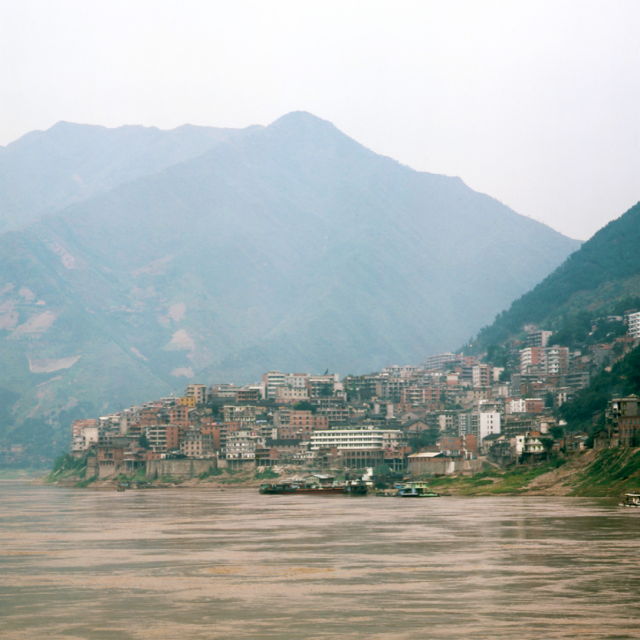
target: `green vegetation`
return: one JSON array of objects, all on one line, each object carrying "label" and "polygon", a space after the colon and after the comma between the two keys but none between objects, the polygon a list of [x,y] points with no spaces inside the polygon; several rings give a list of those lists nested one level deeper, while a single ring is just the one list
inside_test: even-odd
[{"label": "green vegetation", "polygon": [[[588,322],[601,315],[620,315],[627,309],[640,307],[640,280],[640,253],[637,249],[640,244],[640,202],[618,219],[611,222],[597,233],[557,269],[532,290],[514,302],[509,309],[498,315],[493,324],[481,330],[473,346],[475,352],[480,352],[492,345],[500,345],[520,335],[525,324],[533,323],[558,332],[554,339],[554,343],[572,346],[576,343],[585,341],[591,329]],[[606,333],[620,333],[621,327],[607,328]],[[593,335],[594,340],[602,339],[600,335]]]},{"label": "green vegetation", "polygon": [[622,447],[598,451],[594,460],[581,472],[573,478],[571,495],[578,496],[617,496],[640,489],[640,449],[633,449]]},{"label": "green vegetation", "polygon": [[184,480],[184,478],[173,476],[167,475],[169,476],[163,476],[158,479],[159,482],[165,484],[172,484],[176,485],[181,484]]},{"label": "green vegetation", "polygon": [[255,472],[255,479],[259,480],[272,479],[280,478],[280,474],[276,473],[271,468],[267,468],[262,472]]},{"label": "green vegetation", "polygon": [[588,432],[592,429],[594,418],[597,417],[595,428],[604,425],[604,413],[607,403],[612,397],[634,394],[640,395],[640,347],[637,347],[614,365],[610,371],[603,370],[593,378],[589,387],[579,392],[572,401],[561,406],[558,413],[566,421],[571,431],[582,429]]},{"label": "green vegetation", "polygon": [[75,486],[77,488],[85,488],[98,479],[98,475],[94,475],[94,476],[78,482]]},{"label": "green vegetation", "polygon": [[139,438],[138,441],[139,446],[145,449],[150,449],[150,444],[148,439],[145,433],[142,433]]},{"label": "green vegetation", "polygon": [[197,476],[199,480],[204,480],[211,477],[219,476],[223,474],[223,470],[217,467],[211,466],[208,470],[202,473]]},{"label": "green vegetation", "polygon": [[64,478],[75,477],[85,479],[88,455],[77,458],[67,453],[59,455],[55,460],[51,471],[44,480],[48,483],[52,483]]},{"label": "green vegetation", "polygon": [[532,480],[564,464],[564,459],[554,459],[542,464],[529,466],[520,466],[505,470],[493,468],[489,468],[472,476],[466,477],[447,477],[428,479],[429,485],[433,488],[440,491],[452,490],[459,495],[485,495],[518,494],[526,492],[527,486]]},{"label": "green vegetation", "polygon": [[442,493],[450,492],[462,496],[485,495],[514,495],[527,494],[530,481],[563,466],[567,471],[556,481],[562,483],[569,495],[587,497],[618,497],[626,493],[640,490],[640,449],[634,448],[619,447],[595,452],[587,451],[567,458],[554,456],[546,462],[536,465],[525,465],[507,469],[487,468],[472,477],[454,477],[426,478],[432,488]]},{"label": "green vegetation", "polygon": [[317,406],[308,401],[300,401],[292,405],[292,409],[297,410],[302,410],[311,411],[314,415],[317,410]]}]

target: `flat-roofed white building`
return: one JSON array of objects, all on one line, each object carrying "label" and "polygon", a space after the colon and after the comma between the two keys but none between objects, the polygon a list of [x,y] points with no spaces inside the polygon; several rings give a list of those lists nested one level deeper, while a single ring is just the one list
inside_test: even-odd
[{"label": "flat-roofed white building", "polygon": [[629,335],[635,339],[640,339],[640,312],[636,312],[628,315],[628,331]]},{"label": "flat-roofed white building", "polygon": [[311,449],[314,450],[335,448],[339,449],[382,449],[403,446],[406,442],[406,435],[400,430],[389,430],[377,429],[372,426],[359,428],[343,429],[319,430],[311,433]]}]

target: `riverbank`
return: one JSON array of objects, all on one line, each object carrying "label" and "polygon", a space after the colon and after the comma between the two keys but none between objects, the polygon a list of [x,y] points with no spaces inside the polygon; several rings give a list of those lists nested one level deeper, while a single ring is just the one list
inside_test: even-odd
[{"label": "riverbank", "polygon": [[[614,497],[640,489],[640,448],[619,447],[600,451],[588,450],[557,457],[542,464],[517,466],[506,469],[492,467],[472,476],[424,477],[433,489],[443,494],[463,496],[495,496],[504,495]],[[86,477],[86,461],[71,459],[60,462],[48,475],[33,483],[104,491],[115,490],[119,486],[141,489],[184,488],[207,488],[223,490],[234,487],[256,488],[266,482],[298,480],[307,472],[295,467],[272,468],[253,470],[211,469],[195,477],[164,476],[148,481],[142,468],[135,474],[122,474],[102,479]]]},{"label": "riverbank", "polygon": [[149,479],[144,468],[135,473],[127,474],[122,473],[104,478],[92,477],[87,478],[87,469],[86,460],[62,456],[60,457],[49,474],[33,481],[32,484],[48,485],[95,490],[114,490],[121,486],[126,488],[147,489],[209,487],[218,487],[222,489],[233,486],[258,487],[265,482],[273,482],[279,479],[299,476],[301,472],[298,468],[284,468],[275,473],[272,469],[261,470],[240,470],[211,468],[207,471],[196,476],[190,477],[175,475],[167,475]]},{"label": "riverbank", "polygon": [[452,495],[471,496],[514,495],[547,496],[614,497],[640,489],[640,448],[619,447],[600,451],[588,450],[567,455],[538,465],[517,466],[506,469],[491,468],[470,477],[448,477],[431,479],[430,484],[435,490]]}]

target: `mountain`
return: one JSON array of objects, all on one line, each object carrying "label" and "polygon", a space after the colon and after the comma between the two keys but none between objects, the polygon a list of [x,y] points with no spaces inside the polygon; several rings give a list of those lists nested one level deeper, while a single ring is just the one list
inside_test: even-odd
[{"label": "mountain", "polygon": [[59,122],[48,130],[31,132],[5,147],[0,147],[0,232],[16,228],[44,213],[50,213],[139,177],[155,173],[169,166],[200,155],[221,141],[234,136],[242,135],[259,127],[237,130],[185,125],[169,131],[162,131],[154,127],[124,126],[114,129],[98,126]]},{"label": "mountain", "polygon": [[565,260],[580,244],[510,209],[488,196],[473,191],[457,178],[418,172],[363,147],[330,124],[307,113],[292,113],[267,126],[226,137],[200,155],[133,179],[0,236],[0,360],[0,395],[9,406],[0,443],[66,436],[73,416],[92,415],[183,389],[188,382],[253,381],[268,369],[364,373],[392,363],[419,363],[428,353],[454,348]]},{"label": "mountain", "polygon": [[637,306],[640,289],[640,202],[619,218],[609,223],[585,243],[560,266],[535,287],[512,303],[510,307],[498,315],[493,323],[480,331],[473,347],[480,351],[491,345],[501,344],[511,338],[521,337],[525,324],[536,324],[543,328],[570,334],[579,329],[584,320],[590,328],[590,321],[600,314],[621,313],[633,306]]}]

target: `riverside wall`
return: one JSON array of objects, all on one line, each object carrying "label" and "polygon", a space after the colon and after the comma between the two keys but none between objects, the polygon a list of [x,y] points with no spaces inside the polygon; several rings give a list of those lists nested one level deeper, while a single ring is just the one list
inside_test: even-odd
[{"label": "riverside wall", "polygon": [[414,460],[409,460],[408,469],[411,474],[415,476],[428,475],[436,475],[440,476],[460,473],[472,475],[478,472],[482,466],[482,462],[476,459],[472,460],[465,460],[456,458],[444,457],[436,457]]},{"label": "riverside wall", "polygon": [[211,459],[198,460],[194,459],[178,459],[176,460],[151,460],[146,462],[146,479],[152,481],[158,478],[170,476],[190,479],[208,471],[209,469],[217,467],[217,459]]}]

